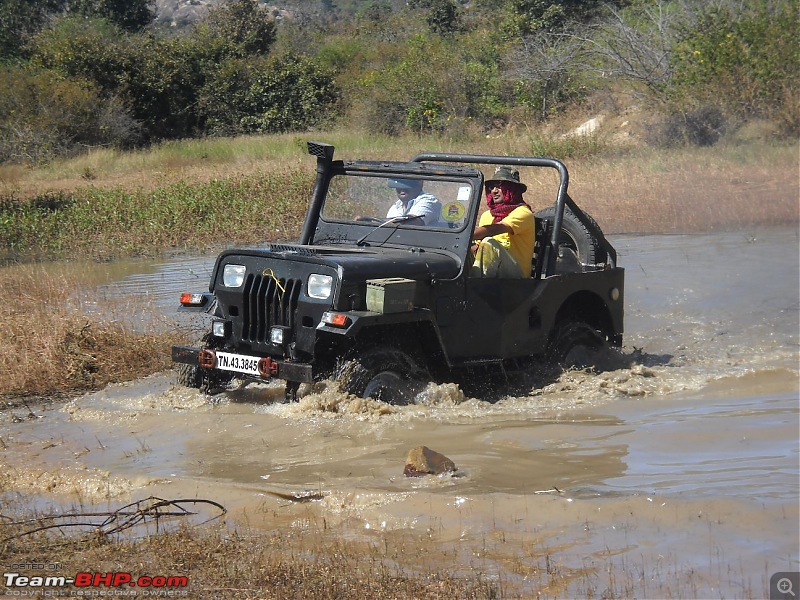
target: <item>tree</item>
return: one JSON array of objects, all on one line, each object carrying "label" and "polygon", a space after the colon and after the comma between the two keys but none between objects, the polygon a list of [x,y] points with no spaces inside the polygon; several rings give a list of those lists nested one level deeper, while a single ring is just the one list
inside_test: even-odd
[{"label": "tree", "polygon": [[112,95],[116,92],[129,68],[128,52],[125,35],[118,27],[102,19],[88,19],[72,15],[53,20],[52,25],[39,32],[30,42],[30,63],[36,67],[56,71],[68,78],[79,78],[91,80],[107,94]]},{"label": "tree", "polygon": [[392,8],[388,0],[369,0],[364,6],[360,8],[357,14],[357,18],[374,23],[378,23],[389,17],[392,12]]},{"label": "tree", "polygon": [[266,133],[305,130],[332,115],[332,106],[339,96],[331,74],[320,66],[315,59],[287,54],[261,59],[248,59],[232,58],[225,61],[202,89],[198,103],[200,115],[205,122],[206,131],[212,134],[227,135]]},{"label": "tree", "polygon": [[585,23],[597,16],[606,5],[616,6],[629,4],[628,0],[614,0],[607,2],[600,0],[507,0],[503,11],[504,15],[500,24],[500,29],[506,39],[518,39],[538,33],[563,31],[566,26],[571,23]]},{"label": "tree", "polygon": [[130,31],[137,31],[150,24],[154,20],[154,14],[155,0],[73,0],[68,3],[70,12],[92,17],[98,17],[106,19],[114,23],[123,29]]},{"label": "tree", "polygon": [[787,135],[796,135],[800,129],[800,58],[796,43],[799,0],[759,0],[745,5],[721,2],[717,5],[698,12],[694,21],[681,28],[680,35],[669,61],[673,72],[668,89],[670,103],[685,110],[696,110],[706,107],[716,108],[726,115],[743,121],[756,116],[776,120]]},{"label": "tree", "polygon": [[43,0],[36,2],[28,0],[0,0],[0,58],[12,58],[21,56],[29,39],[39,31],[45,22],[47,15],[61,9],[65,0]]},{"label": "tree", "polygon": [[207,34],[224,40],[236,56],[266,55],[269,51],[275,40],[276,35],[274,22],[265,9],[261,8],[256,0],[230,0],[211,9],[199,27],[200,31],[204,30]]},{"label": "tree", "polygon": [[618,10],[610,5],[607,9],[607,17],[582,30],[577,30],[569,36],[584,41],[586,54],[583,64],[585,69],[617,81],[625,81],[633,84],[632,92],[646,90],[650,97],[660,102],[664,101],[666,88],[672,76],[671,58],[679,26],[692,16],[685,8],[667,0],[657,0],[624,10]]},{"label": "tree", "polygon": [[507,62],[506,75],[516,82],[516,91],[517,101],[534,109],[539,113],[540,119],[544,120],[558,109],[581,95],[580,60],[583,55],[583,42],[576,37],[552,34],[526,37],[510,54]]},{"label": "tree", "polygon": [[83,78],[66,79],[54,71],[27,68],[14,67],[0,69],[0,89],[5,90],[0,96],[0,161],[41,162],[60,156],[72,154],[91,146],[123,146],[135,140],[138,132],[138,126],[125,109],[124,104],[114,97],[105,98],[95,84]]},{"label": "tree", "polygon": [[426,11],[426,21],[431,31],[436,34],[443,35],[448,35],[457,32],[460,28],[460,17],[459,8],[454,0],[408,0],[408,6],[412,8],[420,8]]}]

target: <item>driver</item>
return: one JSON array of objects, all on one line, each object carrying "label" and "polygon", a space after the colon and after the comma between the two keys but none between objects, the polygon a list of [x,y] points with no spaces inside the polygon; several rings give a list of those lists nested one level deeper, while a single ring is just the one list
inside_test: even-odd
[{"label": "driver", "polygon": [[[423,192],[423,181],[414,179],[389,179],[388,186],[395,189],[397,200],[388,210],[386,217],[390,219],[402,216],[414,216],[421,220],[423,225],[429,226],[438,224],[440,219],[441,205],[438,199],[431,194]],[[416,224],[418,220],[414,220],[411,224]]]}]

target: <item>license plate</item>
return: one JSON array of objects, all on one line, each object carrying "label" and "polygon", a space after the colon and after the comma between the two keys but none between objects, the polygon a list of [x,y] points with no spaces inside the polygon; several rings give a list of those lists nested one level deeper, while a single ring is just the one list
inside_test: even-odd
[{"label": "license plate", "polygon": [[216,352],[216,368],[222,370],[231,371],[259,376],[258,364],[261,358],[257,357],[220,352]]}]

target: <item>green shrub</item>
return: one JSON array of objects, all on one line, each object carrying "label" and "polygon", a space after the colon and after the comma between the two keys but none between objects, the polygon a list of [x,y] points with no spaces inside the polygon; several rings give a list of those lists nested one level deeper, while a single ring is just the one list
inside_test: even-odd
[{"label": "green shrub", "polygon": [[68,16],[54,20],[51,26],[40,31],[30,43],[31,56],[30,61],[34,66],[59,72],[65,77],[83,78],[91,80],[108,93],[116,90],[129,67],[127,53],[124,43],[125,34],[114,25],[101,19],[87,19],[80,17]]},{"label": "green shrub", "polygon": [[464,39],[434,38],[419,35],[409,40],[400,56],[385,56],[382,68],[367,72],[357,87],[351,90],[351,117],[374,133],[396,134],[406,130],[418,133],[445,132],[453,124],[462,125],[466,120],[490,121],[502,105],[499,92],[500,86],[496,61],[491,60],[471,43],[465,43]]},{"label": "green shrub", "polygon": [[800,5],[797,0],[758,1],[740,8],[738,4],[735,10],[725,6],[709,8],[692,28],[684,32],[672,56],[674,72],[670,91],[672,105],[687,113],[708,106],[716,107],[728,116],[743,120],[758,117],[778,119],[787,135],[797,135],[800,131],[798,97],[800,85],[800,55],[797,50],[797,16]]},{"label": "green shrub", "polygon": [[0,59],[14,58],[23,55],[26,44],[40,29],[44,24],[49,13],[58,9],[61,4],[61,0],[44,0],[37,2],[32,2],[24,0],[0,0]]},{"label": "green shrub", "polygon": [[18,68],[2,68],[0,72],[0,155],[0,161],[43,162],[58,156],[70,155],[89,147],[102,145],[123,146],[133,141],[138,133],[138,128],[121,103],[115,99],[104,99],[96,85],[85,79],[65,79],[53,71]]},{"label": "green shrub", "polygon": [[233,55],[240,57],[258,55],[266,55],[274,43],[276,35],[275,24],[266,9],[262,7],[254,0],[229,0],[210,9],[206,18],[196,27],[195,35],[210,35],[225,41],[226,45]]},{"label": "green shrub", "polygon": [[203,88],[198,104],[201,115],[206,121],[208,133],[228,135],[247,133],[274,133],[307,129],[330,117],[338,95],[332,74],[321,67],[315,59],[290,54],[259,60],[232,59],[224,62]]},{"label": "green shrub", "polygon": [[71,192],[48,194],[28,200],[10,198],[0,199],[0,240],[6,250],[19,257],[34,255],[55,257],[76,256],[102,258],[163,252],[165,248],[203,248],[232,243],[251,243],[297,239],[311,190],[312,178],[308,173],[290,170],[279,173],[261,174],[194,184],[178,182],[149,191],[140,190],[84,188]]},{"label": "green shrub", "polygon": [[154,15],[155,0],[70,0],[66,4],[69,11],[90,18],[98,17],[107,19],[125,30],[137,31],[149,25],[153,21]]}]

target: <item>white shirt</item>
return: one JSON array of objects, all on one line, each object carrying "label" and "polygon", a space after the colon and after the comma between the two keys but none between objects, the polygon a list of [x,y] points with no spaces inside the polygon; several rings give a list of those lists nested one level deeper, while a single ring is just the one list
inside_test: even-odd
[{"label": "white shirt", "polygon": [[438,224],[440,218],[441,206],[437,198],[431,194],[423,192],[415,198],[411,199],[405,207],[399,199],[392,205],[387,213],[386,218],[392,218],[402,216],[419,216],[422,220],[425,226]]}]

